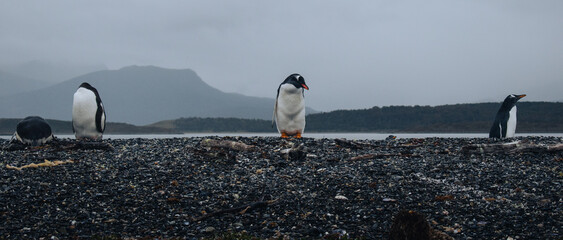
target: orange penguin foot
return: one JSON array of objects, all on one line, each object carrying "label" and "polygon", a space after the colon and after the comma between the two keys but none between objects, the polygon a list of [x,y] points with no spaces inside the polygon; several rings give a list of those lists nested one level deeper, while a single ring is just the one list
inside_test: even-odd
[{"label": "orange penguin foot", "polygon": [[302,138],[301,134],[302,133],[298,131],[294,132],[288,132],[290,133],[284,131],[280,132],[281,134],[281,138]]}]

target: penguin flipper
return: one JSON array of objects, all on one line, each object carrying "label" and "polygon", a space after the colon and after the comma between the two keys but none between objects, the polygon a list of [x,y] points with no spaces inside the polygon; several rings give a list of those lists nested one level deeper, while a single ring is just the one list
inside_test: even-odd
[{"label": "penguin flipper", "polygon": [[506,113],[502,115],[500,121],[500,132],[501,136],[499,137],[503,138],[507,137],[507,123],[509,119],[509,113]]},{"label": "penguin flipper", "polygon": [[277,98],[276,101],[274,108],[272,120],[272,129],[274,126],[274,122],[276,117],[277,109]]},{"label": "penguin flipper", "polygon": [[98,132],[103,133],[105,129],[105,121],[106,123],[105,111],[101,102],[101,100],[98,104],[98,108],[96,112],[95,119],[96,128]]},{"label": "penguin flipper", "polygon": [[499,114],[498,112],[491,127],[489,134],[489,138],[500,138],[502,137],[501,128],[500,122],[502,118],[502,116],[500,116],[500,112]]},{"label": "penguin flipper", "polygon": [[492,126],[489,133],[489,138],[501,138],[500,124],[496,121],[495,121]]}]

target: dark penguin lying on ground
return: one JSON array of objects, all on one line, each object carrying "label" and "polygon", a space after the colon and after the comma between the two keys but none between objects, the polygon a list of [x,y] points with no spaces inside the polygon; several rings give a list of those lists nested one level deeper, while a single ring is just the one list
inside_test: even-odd
[{"label": "dark penguin lying on ground", "polygon": [[298,74],[292,74],[285,79],[279,86],[275,103],[273,117],[276,123],[277,128],[282,138],[286,138],[293,136],[300,139],[305,127],[305,112],[304,89],[309,89],[305,82],[304,78]]},{"label": "dark penguin lying on ground", "polygon": [[42,145],[52,140],[53,136],[52,131],[50,126],[43,118],[36,116],[28,116],[17,124],[15,136],[18,141],[24,144],[35,146]]},{"label": "dark penguin lying on ground", "polygon": [[516,118],[517,112],[516,102],[527,95],[524,94],[520,95],[510,94],[512,95],[507,96],[501,106],[497,113],[493,124],[490,130],[489,137],[492,138],[507,138],[514,137],[516,128],[517,120]]},{"label": "dark penguin lying on ground", "polygon": [[72,119],[72,124],[76,139],[88,139],[97,140],[102,139],[103,131],[104,133],[106,119],[104,107],[100,97],[98,91],[87,82],[82,83],[74,94],[73,100]]}]

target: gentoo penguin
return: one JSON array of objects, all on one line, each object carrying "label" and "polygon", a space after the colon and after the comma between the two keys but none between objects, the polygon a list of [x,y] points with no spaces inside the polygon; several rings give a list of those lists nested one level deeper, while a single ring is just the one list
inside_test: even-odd
[{"label": "gentoo penguin", "polygon": [[17,140],[24,144],[35,146],[42,145],[52,140],[53,136],[51,128],[49,124],[42,118],[38,116],[28,116],[22,120],[17,124],[15,136]]},{"label": "gentoo penguin", "polygon": [[389,135],[388,138],[387,136],[385,140],[389,140],[387,141],[391,140],[395,140],[397,137],[394,135]]},{"label": "gentoo penguin", "polygon": [[501,106],[497,113],[493,124],[490,130],[489,137],[492,138],[501,138],[514,137],[515,132],[516,128],[517,119],[516,115],[517,111],[516,102],[520,99],[526,96],[525,94],[519,95],[512,94],[507,96]]},{"label": "gentoo penguin", "polygon": [[304,90],[305,89],[309,90],[309,87],[306,85],[305,80],[300,74],[291,74],[278,87],[276,100],[274,109],[272,125],[274,120],[275,120],[278,131],[283,139],[292,136],[300,139],[305,127],[305,113]]},{"label": "gentoo penguin", "polygon": [[82,83],[74,94],[73,100],[72,119],[73,131],[75,134],[76,139],[87,139],[98,140],[102,138],[102,135],[105,129],[105,125],[106,119],[104,107],[100,97],[98,91],[87,82]]}]

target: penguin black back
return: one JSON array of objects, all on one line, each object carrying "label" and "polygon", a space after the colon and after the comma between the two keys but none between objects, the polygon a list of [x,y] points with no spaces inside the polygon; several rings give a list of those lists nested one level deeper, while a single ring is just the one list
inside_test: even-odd
[{"label": "penguin black back", "polygon": [[103,119],[104,123],[103,125],[102,122],[102,115],[106,113],[103,107],[103,104],[101,100],[100,96],[96,88],[95,88],[88,83],[87,82],[83,82],[79,87],[80,88],[85,88],[91,91],[95,94],[96,98],[96,102],[98,107],[96,112],[95,119],[96,127],[99,133],[100,132],[104,132],[105,128],[105,118]]},{"label": "penguin black back", "polygon": [[[516,116],[511,116],[511,111],[514,108],[517,101],[526,96],[525,94],[519,95],[512,94],[507,96],[499,109],[497,113],[493,124],[490,130],[489,135],[490,138],[503,138],[510,134],[508,132],[511,127],[515,128],[515,126],[509,126],[510,119],[511,117],[516,118]],[[516,123],[516,119],[513,119],[515,125]],[[513,136],[508,136],[509,138]]]},{"label": "penguin black back", "polygon": [[52,137],[52,131],[50,125],[42,118],[38,116],[28,116],[22,120],[17,124],[16,131],[16,135],[18,139],[23,143],[28,143],[32,145],[39,145],[50,140]]}]

